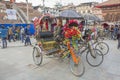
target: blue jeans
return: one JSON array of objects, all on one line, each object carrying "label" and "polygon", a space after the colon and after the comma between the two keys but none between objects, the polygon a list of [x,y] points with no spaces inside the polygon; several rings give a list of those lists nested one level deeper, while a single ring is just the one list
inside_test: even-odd
[{"label": "blue jeans", "polygon": [[21,40],[23,44],[24,41],[24,34],[21,34]]},{"label": "blue jeans", "polygon": [[21,38],[20,33],[17,33],[17,40],[21,40]]},{"label": "blue jeans", "polygon": [[7,46],[7,42],[6,38],[2,38],[2,44],[3,48],[6,48]]},{"label": "blue jeans", "polygon": [[26,45],[30,44],[31,46],[31,42],[30,37],[29,35],[26,35],[25,44]]},{"label": "blue jeans", "polygon": [[115,33],[111,32],[111,39],[114,39],[114,34]]},{"label": "blue jeans", "polygon": [[12,38],[14,42],[15,41],[14,36],[15,35],[10,35],[10,41],[9,39],[10,43]]}]

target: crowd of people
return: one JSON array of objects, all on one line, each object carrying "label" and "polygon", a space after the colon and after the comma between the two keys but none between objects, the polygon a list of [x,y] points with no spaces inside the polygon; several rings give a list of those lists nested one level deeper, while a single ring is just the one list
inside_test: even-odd
[{"label": "crowd of people", "polygon": [[[70,26],[74,26],[78,28],[77,29],[81,32],[80,33],[81,36],[85,36],[86,34],[86,32],[85,31],[89,29],[90,33],[87,34],[91,34],[92,38],[93,36],[95,40],[97,36],[100,31],[101,28],[103,32],[101,33],[107,34],[103,36],[108,37],[109,35],[109,39],[115,40],[118,39],[118,50],[120,47],[120,25],[111,25],[105,24],[105,23],[101,25],[99,23],[99,28],[98,25],[95,21],[94,24],[93,23],[92,27],[88,27],[90,26],[86,25],[84,21],[72,20],[70,20],[66,19],[66,22],[63,23],[63,19],[59,18],[57,19],[49,22],[49,20],[47,19],[41,21],[40,25],[35,27],[36,29],[36,31],[35,36],[40,34],[38,33],[41,31],[50,31],[54,33],[54,38],[57,42],[61,42],[59,41],[66,36],[64,35],[66,30],[67,30],[69,26],[70,29]],[[5,37],[1,37],[3,48],[7,47],[7,39],[8,41],[9,42],[13,41],[15,42],[19,40],[21,40],[22,44],[23,42],[25,46],[30,45],[31,45],[30,34],[31,36],[30,32],[29,27],[30,29],[30,25],[27,25],[27,27],[17,26],[16,28],[15,26],[9,27],[7,28],[8,31],[6,32],[8,32],[6,37],[4,36]],[[2,29],[6,29],[3,25],[2,27],[0,27]],[[71,24],[69,23],[75,23],[73,24],[69,25]]]},{"label": "crowd of people", "polygon": [[117,39],[117,35],[119,28],[120,25],[119,25],[113,24],[115,25],[103,25],[104,31],[105,32],[107,33],[105,34],[111,34],[109,35],[105,35],[109,37],[109,39],[116,40]]},{"label": "crowd of people", "polygon": [[[8,41],[9,42],[14,41],[12,42],[21,41],[23,43],[24,43],[25,46],[30,45],[31,45],[30,34],[31,36],[30,32],[29,28],[30,30],[30,25],[27,25],[27,27],[17,26],[18,27],[14,26],[8,27],[6,28],[3,24],[0,28],[1,32],[0,35],[2,42],[2,48],[7,48],[7,39]],[[5,31],[6,31],[6,32],[5,33]]]},{"label": "crowd of people", "polygon": [[106,34],[105,38],[106,37],[107,37],[112,40],[117,40],[118,38],[118,47],[117,47],[119,50],[120,46],[120,25],[116,24],[112,25],[114,24],[110,25],[106,24],[104,26],[103,24],[104,31]]}]

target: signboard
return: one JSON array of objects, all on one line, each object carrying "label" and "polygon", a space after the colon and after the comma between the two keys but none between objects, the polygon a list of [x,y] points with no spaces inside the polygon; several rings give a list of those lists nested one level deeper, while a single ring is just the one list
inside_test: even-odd
[{"label": "signboard", "polygon": [[16,11],[17,10],[11,9],[7,9],[6,11],[8,19],[11,20],[17,20]]}]

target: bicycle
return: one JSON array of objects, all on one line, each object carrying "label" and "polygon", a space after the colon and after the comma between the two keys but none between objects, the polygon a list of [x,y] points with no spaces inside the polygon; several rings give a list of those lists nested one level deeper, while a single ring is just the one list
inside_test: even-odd
[{"label": "bicycle", "polygon": [[99,35],[99,32],[98,35],[96,39],[95,39],[93,44],[95,44],[95,49],[99,49],[102,53],[103,55],[107,55],[109,51],[109,47],[107,43],[103,42],[104,38]]},{"label": "bicycle", "polygon": [[[79,42],[80,46],[79,47],[80,51],[81,49],[80,53],[81,54],[82,54],[87,51],[86,58],[87,63],[91,66],[96,67],[102,64],[104,57],[104,56],[101,51],[95,48],[94,49],[94,45],[91,40],[85,39],[87,41]],[[83,47],[85,49],[82,50]],[[87,36],[87,38],[88,38],[88,37]],[[99,60],[99,61],[98,62],[98,60]]]}]

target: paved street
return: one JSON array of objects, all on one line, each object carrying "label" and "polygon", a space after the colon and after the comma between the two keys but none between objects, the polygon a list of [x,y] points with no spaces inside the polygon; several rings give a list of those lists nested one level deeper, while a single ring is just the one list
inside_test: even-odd
[{"label": "paved street", "polygon": [[[83,60],[85,65],[85,72],[83,76],[81,77],[76,77],[70,72],[69,67],[68,60],[66,59],[62,62],[58,59],[54,57],[51,56],[51,57],[44,56],[44,59],[42,65],[38,67],[34,64],[32,57],[32,47],[30,46],[22,46],[25,45],[20,42],[12,42],[9,44],[7,49],[0,49],[0,80],[120,80],[120,50],[117,50],[117,41],[114,41],[108,40],[105,42],[109,43],[110,50],[109,54],[104,57],[104,61],[103,64],[98,67],[92,67],[87,64],[85,58],[85,54],[82,55]],[[34,40],[33,43],[35,42]]]}]

